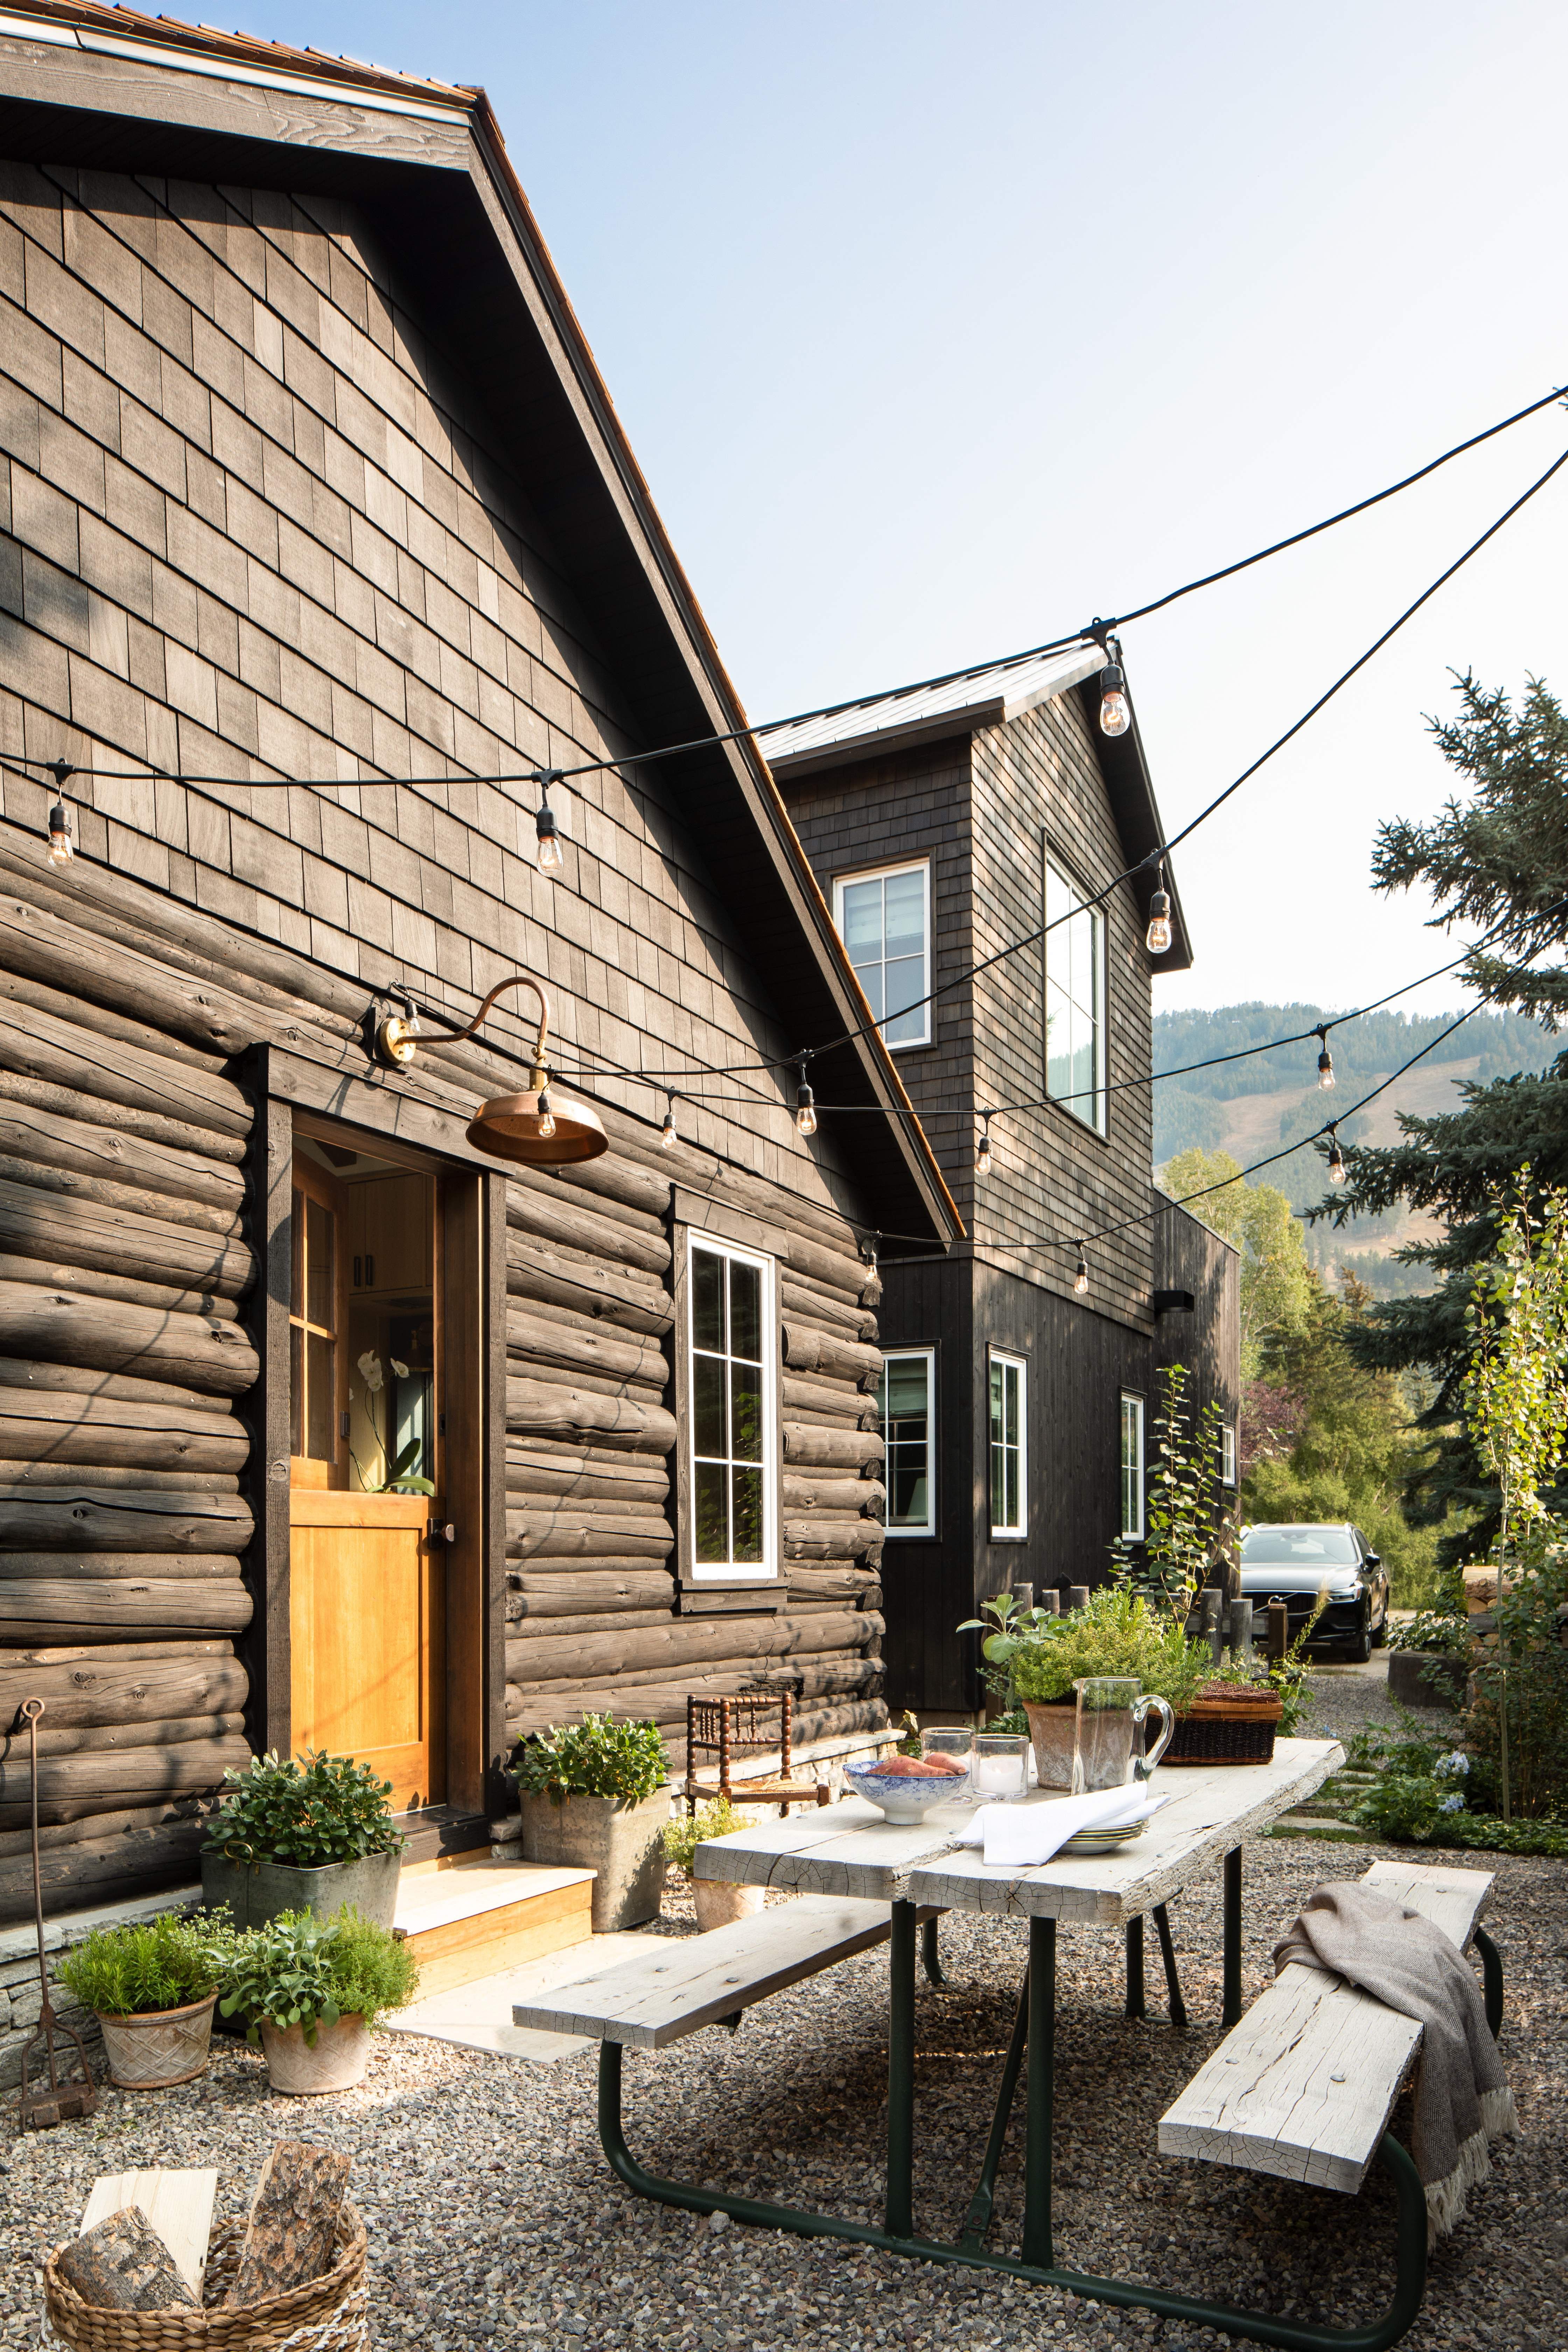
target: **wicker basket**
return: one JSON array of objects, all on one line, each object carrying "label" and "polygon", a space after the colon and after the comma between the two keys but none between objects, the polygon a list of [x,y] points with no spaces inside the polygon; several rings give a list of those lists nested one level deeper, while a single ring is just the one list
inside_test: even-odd
[{"label": "wicker basket", "polygon": [[1258,1765],[1271,1762],[1277,1728],[1282,1715],[1282,1702],[1273,1691],[1249,1696],[1228,1692],[1212,1696],[1200,1693],[1176,1719],[1174,1733],[1162,1760],[1165,1766]]},{"label": "wicker basket", "polygon": [[49,2333],[73,2352],[194,2352],[194,2347],[210,2347],[212,2352],[359,2352],[369,2342],[365,2289],[366,2232],[357,2211],[345,2198],[337,2223],[337,2258],[331,2270],[319,2278],[253,2305],[232,2308],[222,2302],[237,2270],[246,2223],[238,2220],[214,2225],[204,2284],[205,2308],[121,2312],[86,2305],[57,2273],[58,2249],[44,2267],[45,2298]]}]

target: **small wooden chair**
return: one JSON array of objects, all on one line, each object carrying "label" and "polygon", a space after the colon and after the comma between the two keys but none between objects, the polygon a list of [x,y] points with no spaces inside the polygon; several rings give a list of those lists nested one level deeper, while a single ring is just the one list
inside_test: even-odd
[{"label": "small wooden chair", "polygon": [[[829,1802],[830,1791],[826,1783],[792,1780],[793,1691],[787,1685],[781,1689],[763,1687],[731,1696],[710,1698],[689,1696],[687,1705],[687,1774],[684,1791],[689,1814],[694,1814],[699,1800],[731,1799],[731,1762],[736,1756],[768,1753],[776,1747],[782,1759],[779,1776],[742,1785],[742,1801],[778,1803],[781,1816],[786,1815],[790,1802],[814,1801],[820,1805]],[[696,1759],[699,1750],[719,1758],[718,1780],[699,1780]],[[761,1720],[776,1709],[781,1717],[777,1731]]]}]

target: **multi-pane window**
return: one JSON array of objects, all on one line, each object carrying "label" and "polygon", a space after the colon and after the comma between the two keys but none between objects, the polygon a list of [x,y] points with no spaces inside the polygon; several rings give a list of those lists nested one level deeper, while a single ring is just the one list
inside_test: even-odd
[{"label": "multi-pane window", "polygon": [[1237,1433],[1234,1422],[1227,1418],[1221,1423],[1221,1483],[1228,1488],[1237,1486]]},{"label": "multi-pane window", "polygon": [[307,1160],[298,1159],[291,1199],[291,1265],[289,1305],[291,1454],[294,1484],[328,1486],[338,1475],[341,1367],[339,1359],[341,1292],[340,1238],[335,1190]]},{"label": "multi-pane window", "polygon": [[1048,855],[1045,864],[1045,985],[1047,1092],[1087,1124],[1103,1134],[1106,1126],[1105,1012],[1105,929],[1102,909],[1084,904],[1082,893]]},{"label": "multi-pane window", "polygon": [[691,1238],[689,1267],[689,1428],[693,1574],[763,1578],[773,1575],[775,1472],[773,1261]]},{"label": "multi-pane window", "polygon": [[1120,1461],[1121,1532],[1125,1540],[1142,1541],[1144,1535],[1144,1399],[1140,1395],[1122,1391],[1120,1401]]},{"label": "multi-pane window", "polygon": [[881,1430],[886,1447],[887,1526],[889,1534],[925,1535],[934,1534],[934,1349],[887,1352],[879,1393]]},{"label": "multi-pane window", "polygon": [[991,1531],[993,1538],[1024,1537],[1026,1533],[1027,1487],[1026,1399],[1026,1365],[1023,1360],[992,1350],[989,1361],[989,1450]]},{"label": "multi-pane window", "polygon": [[896,1047],[930,1042],[930,867],[925,861],[839,880],[835,885],[835,917],[851,962],[888,1045]]}]

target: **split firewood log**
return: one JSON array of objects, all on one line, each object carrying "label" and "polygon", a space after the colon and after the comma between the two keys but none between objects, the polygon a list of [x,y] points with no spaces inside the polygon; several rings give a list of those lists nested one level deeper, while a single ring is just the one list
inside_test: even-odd
[{"label": "split firewood log", "polygon": [[86,2304],[103,2308],[146,2311],[196,2307],[197,2299],[181,2275],[170,2252],[140,2207],[132,2205],[117,2211],[63,2248],[56,2261],[58,2273]]},{"label": "split firewood log", "polygon": [[252,2202],[236,2279],[226,2299],[230,2305],[250,2305],[321,2275],[331,2267],[335,2243],[336,2225],[353,2159],[338,2151],[293,2141],[276,2143],[263,2168]]}]

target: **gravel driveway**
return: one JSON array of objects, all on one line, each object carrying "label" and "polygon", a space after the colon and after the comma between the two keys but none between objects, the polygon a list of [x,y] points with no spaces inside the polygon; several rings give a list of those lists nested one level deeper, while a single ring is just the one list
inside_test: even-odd
[{"label": "gravel driveway", "polygon": [[[71,2227],[95,2172],[156,2164],[218,2166],[220,2210],[239,2210],[272,2140],[302,2134],[345,2148],[370,2229],[380,2346],[743,2347],[927,2347],[1224,2344],[1227,2339],[970,2272],[945,2270],[682,2215],[628,2196],[598,2155],[590,2056],[541,2068],[401,2036],[383,2038],[365,2086],[321,2104],[271,2096],[260,2062],[226,2044],[203,2082],[161,2094],[106,2093],[97,2118],[20,2139],[8,2117],[1,2143],[0,2344],[35,2341],[38,2260]],[[1345,2325],[1382,2309],[1391,2278],[1392,2197],[1377,2179],[1356,2200],[1155,2155],[1156,2118],[1218,2039],[1221,1888],[1217,1875],[1172,1909],[1193,2027],[1177,2036],[1158,2014],[1136,2025],[1121,2017],[1120,1939],[1090,1928],[1061,1930],[1057,2128],[1058,2253],[1072,2264]],[[658,2059],[628,2053],[625,2115],[632,2151],[658,2171],[878,2219],[886,1954],[870,1953],[751,2012],[737,2035],[704,2031]],[[1504,2046],[1522,2123],[1456,2236],[1439,2247],[1411,2347],[1553,2352],[1563,2343],[1568,2158],[1568,1874],[1560,1862],[1463,1857],[1500,1875],[1492,1925],[1509,1971]],[[1025,1952],[1024,1929],[954,1916],[942,1928],[949,1989],[919,1991],[917,2221],[956,2236],[978,2161]],[[1295,1841],[1262,1840],[1247,1850],[1247,1997],[1265,1983],[1274,1938],[1319,1877],[1342,1874],[1338,1854]],[[1021,2169],[1021,2098],[991,2242],[1016,2247]],[[1163,1980],[1151,1940],[1151,1998]]]}]

